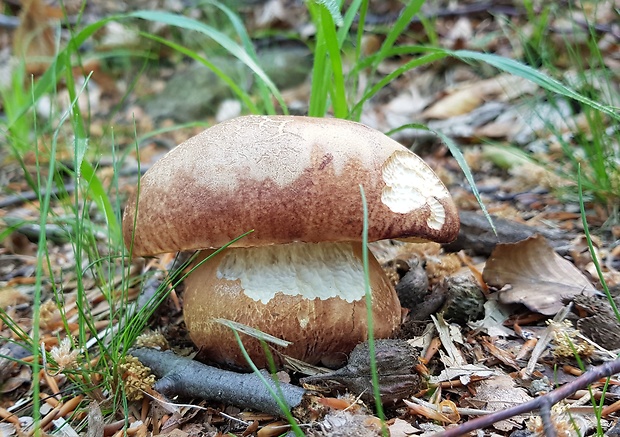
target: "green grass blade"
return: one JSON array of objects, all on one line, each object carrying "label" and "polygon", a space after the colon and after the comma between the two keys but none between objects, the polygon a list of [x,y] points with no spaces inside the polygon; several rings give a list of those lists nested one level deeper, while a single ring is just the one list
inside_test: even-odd
[{"label": "green grass blade", "polygon": [[[308,115],[314,117],[322,117],[326,114],[329,91],[328,84],[331,71],[327,61],[328,53],[326,43],[322,38],[317,38],[314,50],[314,58],[311,81],[312,85],[309,104]],[[320,18],[320,9],[312,1],[308,3],[308,9],[317,28],[317,34],[323,34],[319,27],[323,24]]]},{"label": "green grass blade", "polygon": [[484,215],[491,227],[495,235],[498,235],[492,219],[486,207],[483,202],[477,187],[472,173],[458,145],[450,138],[441,132],[432,129],[422,124],[413,123],[401,126],[385,134],[389,135],[405,129],[421,129],[432,133],[440,138],[444,142],[459,165],[465,176],[467,181],[470,186],[475,197]]},{"label": "green grass blade", "polygon": [[333,76],[333,86],[331,89],[331,93],[334,115],[338,118],[345,118],[348,114],[346,94],[340,49],[334,23],[332,16],[326,7],[319,7],[319,17],[321,24],[319,28],[321,33],[318,37],[324,41],[331,63],[331,69]]},{"label": "green grass blade", "polygon": [[330,15],[330,19],[338,26],[342,26],[344,22],[343,18],[340,12],[340,6],[338,0],[307,0],[307,2],[314,3],[323,9],[325,9]]},{"label": "green grass blade", "polygon": [[403,11],[402,11],[397,20],[391,27],[377,55],[376,61],[373,65],[373,71],[377,67],[379,63],[385,59],[397,40],[407,28],[413,18],[420,10],[425,1],[426,0],[414,0],[409,2]]},{"label": "green grass blade", "polygon": [[401,75],[410,70],[436,61],[444,58],[448,56],[448,54],[438,51],[433,50],[433,52],[419,57],[408,62],[398,68],[379,81],[366,92],[360,100],[351,110],[348,118],[355,120],[359,120],[362,108],[364,104],[396,78]]},{"label": "green grass blade", "polygon": [[109,197],[100,179],[96,174],[95,169],[90,162],[84,160],[79,167],[82,179],[87,182],[89,196],[95,203],[104,216],[107,225],[115,243],[121,242],[122,238],[120,225],[115,210],[112,205]]},{"label": "green grass blade", "polygon": [[583,197],[582,177],[581,172],[581,166],[579,166],[577,178],[578,182],[580,213],[588,247],[593,263],[596,269],[597,274],[606,296],[617,320],[620,321],[620,312],[605,280],[598,258],[597,254],[594,248],[586,217],[585,204]]},{"label": "green grass blade", "polygon": [[[358,22],[358,39],[356,47],[356,51],[361,48],[361,44],[360,33],[363,33],[363,29],[362,20],[365,16],[365,10],[359,11],[363,1],[367,6],[367,0],[354,0],[347,8],[343,21],[338,30],[337,35],[339,48],[342,49],[344,43],[348,37],[353,23],[358,12],[360,13],[360,19]],[[359,53],[356,54],[356,59],[359,59]]]},{"label": "green grass blade", "polygon": [[232,78],[213,63],[193,51],[167,39],[148,33],[141,33],[141,35],[165,45],[199,62],[212,71],[223,81],[228,85],[231,90],[245,105],[252,114],[259,114],[260,112],[254,103],[251,96],[237,85],[233,78]]},{"label": "green grass blade", "polygon": [[201,128],[207,128],[210,124],[206,122],[198,121],[194,121],[186,123],[176,124],[172,126],[166,126],[154,129],[138,137],[137,132],[135,133],[136,139],[137,137],[136,144],[141,144],[148,140],[148,139],[156,137],[169,132],[173,132],[177,130],[200,127]]},{"label": "green grass blade", "polygon": [[[87,130],[84,124],[84,119],[77,103],[77,99],[86,89],[90,76],[88,76],[80,90],[76,92],[73,74],[69,65],[67,65],[64,76],[72,103],[71,108],[74,130],[74,152],[76,161],[75,166],[77,173],[76,188],[81,180],[87,182],[87,186],[88,196],[94,201],[98,208],[104,216],[107,224],[113,237],[114,242],[121,242],[121,230],[117,216],[107,193],[90,162],[84,159],[85,148],[88,143],[88,139]],[[64,62],[70,62],[68,56]]]},{"label": "green grass blade", "polygon": [[243,63],[255,74],[262,80],[279,102],[283,103],[284,101],[278,89],[264,71],[252,57],[245,50],[229,37],[223,33],[212,27],[190,18],[175,14],[162,11],[148,11],[144,10],[131,13],[125,16],[127,17],[143,19],[149,21],[162,23],[185,29],[199,32],[207,36],[216,42],[232,55]]},{"label": "green grass blade", "polygon": [[[225,13],[240,39],[246,52],[258,63],[258,57],[254,48],[254,45],[243,23],[237,14],[221,2],[209,0],[205,3],[215,6]],[[271,98],[271,94],[265,82],[258,76],[257,81],[258,91],[261,96],[265,109],[264,113],[272,115],[276,113],[275,107]],[[281,97],[278,100],[284,114],[288,114],[288,109],[285,102]]]},{"label": "green grass blade", "polygon": [[[276,402],[289,423],[295,435],[299,437],[303,437],[305,435],[286,404],[282,396],[278,396],[277,391],[269,384],[264,375],[256,366],[249,355],[236,329],[231,328],[231,329],[240,348],[243,356],[255,375],[259,378],[272,397]],[[277,378],[275,376],[272,380],[277,387],[278,382]]]},{"label": "green grass blade", "polygon": [[96,32],[106,25],[109,22],[113,21],[119,17],[110,17],[96,22],[85,27],[79,32],[72,36],[72,45],[60,51],[57,55],[54,61],[46,71],[37,81],[32,92],[32,99],[19,110],[15,114],[16,119],[18,119],[26,114],[42,96],[50,92],[57,84],[60,77],[70,63],[71,56],[76,47],[80,46]]},{"label": "green grass blade", "polygon": [[368,12],[369,0],[361,0],[361,3],[359,7],[359,14],[358,27],[355,40],[356,44],[355,51],[356,51],[355,55],[358,62],[362,57],[363,36],[365,31],[364,26],[365,28],[366,17]]},{"label": "green grass blade", "polygon": [[363,213],[362,247],[363,245],[362,257],[365,280],[365,298],[366,304],[368,331],[368,345],[373,392],[377,414],[382,423],[382,434],[387,437],[389,433],[385,425],[385,415],[383,408],[381,397],[378,371],[377,366],[376,351],[374,333],[374,325],[372,305],[372,295],[370,286],[368,234],[368,208],[364,188],[360,183],[360,193],[362,201]]},{"label": "green grass blade", "polygon": [[568,87],[557,80],[529,66],[512,59],[496,55],[465,50],[454,51],[446,50],[442,50],[444,53],[464,61],[479,61],[491,65],[500,70],[526,79],[538,85],[547,90],[579,102],[603,113],[611,117],[616,121],[620,121],[620,113],[617,108],[602,104],[583,95]]}]

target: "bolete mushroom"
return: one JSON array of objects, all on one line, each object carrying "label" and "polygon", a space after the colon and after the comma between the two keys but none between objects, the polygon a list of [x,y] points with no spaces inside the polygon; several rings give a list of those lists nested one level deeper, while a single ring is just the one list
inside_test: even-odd
[{"label": "bolete mushroom", "polygon": [[[244,116],[215,125],[181,144],[153,165],[142,178],[139,196],[130,199],[124,213],[123,228],[125,243],[138,256],[202,249],[198,261],[250,229],[254,231],[197,268],[185,279],[184,314],[189,334],[207,360],[238,368],[248,367],[231,330],[213,319],[220,318],[236,321],[293,343],[281,352],[310,363],[345,362],[348,353],[367,337],[368,331],[362,251],[363,210],[359,186],[363,186],[368,205],[368,241],[411,237],[442,242],[454,240],[460,227],[457,212],[449,193],[434,172],[416,155],[384,134],[361,124],[344,120],[289,116]],[[394,290],[375,258],[369,253],[374,337],[390,337],[399,326],[402,311]],[[266,365],[265,353],[258,340],[242,335],[247,352],[259,367]]]}]

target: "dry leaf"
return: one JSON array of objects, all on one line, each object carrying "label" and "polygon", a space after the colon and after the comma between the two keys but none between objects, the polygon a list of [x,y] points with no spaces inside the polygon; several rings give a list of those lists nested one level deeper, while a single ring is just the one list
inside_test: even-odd
[{"label": "dry leaf", "polygon": [[398,418],[396,418],[393,423],[389,427],[389,433],[390,437],[408,437],[412,435],[420,433],[420,431],[412,426],[409,422]]},{"label": "dry leaf", "polygon": [[87,423],[87,428],[86,437],[98,437],[104,435],[104,421],[102,412],[98,403],[94,401],[90,403],[88,410]]},{"label": "dry leaf", "polygon": [[[499,375],[479,382],[476,386],[476,394],[471,401],[484,402],[484,408],[489,411],[497,411],[506,409],[526,402],[532,399],[524,389],[516,387],[513,379],[507,375]],[[515,416],[508,420],[496,422],[493,426],[497,429],[503,431],[509,431],[516,427],[517,423],[521,423],[526,419],[522,416]]]},{"label": "dry leaf", "polygon": [[179,429],[175,429],[168,433],[164,433],[157,435],[160,437],[189,437],[188,433]]},{"label": "dry leaf", "polygon": [[424,405],[420,405],[407,400],[408,399],[402,399],[408,409],[409,414],[421,416],[431,420],[438,421],[446,424],[449,423],[454,423],[454,421],[450,420],[447,416],[433,408],[430,408]]},{"label": "dry leaf", "polygon": [[22,9],[20,15],[20,24],[15,33],[13,40],[14,52],[19,56],[24,57],[26,61],[27,73],[40,74],[45,70],[50,63],[56,52],[55,35],[55,31],[53,25],[53,19],[57,19],[62,18],[63,14],[61,9],[49,6],[40,0],[29,0],[22,3]]},{"label": "dry leaf", "polygon": [[470,322],[468,325],[475,330],[485,332],[491,337],[508,337],[516,335],[513,330],[508,328],[503,325],[504,321],[508,319],[511,314],[510,307],[502,304],[498,302],[495,295],[491,295],[488,301],[484,304],[485,314],[484,319],[474,322]]},{"label": "dry leaf", "polygon": [[429,382],[433,384],[438,384],[442,382],[452,381],[458,378],[460,383],[466,386],[473,380],[477,380],[481,378],[486,378],[494,375],[498,372],[489,368],[481,364],[465,364],[459,367],[447,368],[441,371],[439,375],[430,377]]},{"label": "dry leaf", "polygon": [[473,376],[480,377],[488,377],[494,374],[494,371],[481,364],[467,364],[458,347],[453,343],[456,341],[462,344],[464,342],[459,330],[454,328],[458,325],[447,325],[441,316],[437,318],[432,316],[433,321],[442,342],[443,347],[447,353],[440,350],[440,354],[441,360],[445,367],[443,371],[437,376],[431,376],[429,381],[434,384],[459,378],[459,381],[464,385],[468,385]]},{"label": "dry leaf", "polygon": [[484,100],[483,96],[477,89],[472,86],[468,86],[444,97],[422,113],[422,117],[433,119],[445,119],[468,113],[482,104]]},{"label": "dry leaf", "polygon": [[16,430],[14,425],[10,423],[0,423],[0,437],[11,437],[16,435],[17,434],[17,430]]},{"label": "dry leaf", "polygon": [[503,350],[497,347],[497,346],[486,339],[482,338],[482,343],[489,352],[492,355],[499,360],[504,364],[518,371],[522,369],[521,368],[516,361],[514,355],[509,351]]},{"label": "dry leaf", "polygon": [[0,307],[5,311],[8,307],[23,303],[29,302],[30,298],[17,289],[12,287],[5,287],[0,289]]},{"label": "dry leaf", "polygon": [[29,383],[32,378],[32,372],[30,368],[26,366],[23,366],[18,375],[8,378],[2,385],[0,389],[0,393],[9,393],[15,390],[25,384]]},{"label": "dry leaf", "polygon": [[427,118],[438,119],[445,119],[460,115],[466,114],[478,107],[484,102],[491,99],[503,101],[508,101],[527,93],[531,93],[535,91],[537,86],[531,82],[508,74],[503,74],[489,79],[479,81],[462,87],[444,97],[423,112],[422,116]]},{"label": "dry leaf", "polygon": [[468,364],[458,348],[454,343],[457,342],[463,345],[464,341],[458,325],[452,324],[451,325],[447,324],[441,315],[436,316],[438,317],[432,316],[431,317],[437,330],[443,346],[448,355],[442,353],[442,363],[448,368],[458,367]]},{"label": "dry leaf", "polygon": [[289,422],[281,421],[276,421],[261,428],[256,434],[259,437],[273,437],[285,434],[290,428]]},{"label": "dry leaf", "polygon": [[558,255],[542,236],[538,235],[516,243],[499,243],[487,262],[483,273],[483,277],[487,284],[501,289],[509,284],[510,287],[500,292],[499,299],[503,304],[518,303],[523,304],[533,311],[548,315],[556,314],[564,305],[562,300],[580,294],[595,295],[596,291],[586,277],[571,263]]}]

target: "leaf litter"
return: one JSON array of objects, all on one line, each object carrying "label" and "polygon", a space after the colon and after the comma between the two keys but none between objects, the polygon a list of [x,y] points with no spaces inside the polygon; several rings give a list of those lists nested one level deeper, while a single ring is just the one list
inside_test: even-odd
[{"label": "leaf litter", "polygon": [[[556,193],[575,185],[563,175],[559,151],[563,145],[546,128],[552,123],[570,144],[576,126],[583,126],[583,113],[565,101],[551,106],[537,87],[520,79],[468,66],[444,64],[403,75],[367,105],[361,120],[385,132],[411,122],[428,120],[428,126],[460,141],[467,159],[480,168],[475,174],[490,212],[508,222],[506,235],[517,235],[518,224],[533,230],[553,228],[564,235],[549,245],[541,235],[517,242],[462,247],[458,256],[439,246],[392,242],[379,257],[398,284],[408,272],[417,269],[427,276],[423,296],[446,300],[443,282],[476,265],[485,282],[483,312],[476,319],[458,323],[440,316],[413,321],[413,312],[405,315],[403,338],[421,352],[418,370],[432,385],[407,395],[387,413],[391,435],[408,435],[444,431],[442,425],[508,407],[540,395],[531,388],[547,378],[557,368],[558,381],[566,379],[575,356],[555,353],[578,344],[581,335],[596,345],[595,351],[585,348],[581,352],[590,365],[611,359],[603,351],[620,347],[618,323],[607,301],[596,296],[593,263],[584,246],[576,202],[558,199]],[[103,279],[87,271],[83,278],[76,278],[74,250],[66,240],[50,238],[50,264],[46,264],[40,324],[43,344],[60,368],[43,369],[40,377],[47,430],[60,429],[67,435],[75,435],[79,422],[86,423],[86,435],[120,432],[125,425],[122,414],[103,415],[112,394],[95,389],[84,397],[62,373],[76,364],[87,365],[69,334],[80,335],[77,316],[79,306],[76,288],[82,287],[94,318],[95,332],[86,332],[90,358],[97,360],[95,348],[120,321],[109,318],[110,305],[125,305],[141,292],[138,284],[126,295],[108,301],[100,284]],[[7,201],[0,213],[7,235],[0,249],[0,297],[6,316],[0,325],[2,384],[0,402],[1,432],[8,434],[28,428],[28,408],[31,391],[27,349],[20,347],[20,332],[31,333],[36,243],[41,228],[16,227],[9,213],[36,224],[39,220],[37,203],[16,162],[2,152],[0,172],[6,189],[0,195],[0,201]],[[271,414],[239,424],[243,412],[231,402],[198,408],[182,407],[156,412],[166,402],[153,393],[130,407],[130,432],[144,435],[161,431],[180,436],[226,430],[237,435],[282,433],[282,423]],[[427,4],[421,13],[437,17],[437,36],[445,47],[488,50],[519,56],[521,47],[513,47],[503,38],[487,38],[495,32],[505,31],[497,18],[464,4],[454,19],[447,4]],[[25,24],[13,35],[15,48],[38,56],[26,68],[35,75],[47,67],[44,60],[56,52],[50,36],[59,11],[47,6],[43,15],[40,2],[30,0],[22,10]],[[477,210],[476,202],[447,151],[425,132],[405,128],[394,137],[419,151],[444,179],[463,211]],[[310,435],[343,435],[354,426],[368,435],[378,435],[372,406],[361,403],[353,385],[343,389],[351,392],[342,412],[333,400],[326,420],[304,430]],[[89,106],[94,116],[90,135],[101,135],[107,130],[105,114],[121,100],[120,90],[129,88],[128,76],[109,77],[95,61],[87,100],[82,99],[82,110]],[[135,125],[145,135],[156,127],[173,127],[173,119],[153,120],[131,98],[112,121],[120,145],[133,145]],[[246,16],[248,27],[258,29],[278,27],[299,30],[308,24],[304,13],[290,14],[282,1],[272,0],[264,8],[252,7]],[[183,333],[178,303],[166,302],[149,324],[160,329],[177,353],[191,356],[194,352]],[[613,290],[620,282],[619,226],[614,224],[596,245],[604,276]],[[135,47],[134,29],[110,25],[95,50]],[[194,127],[161,134],[156,140],[145,140],[141,150],[157,159],[157,144],[175,145],[201,128]],[[156,92],[176,70],[163,67],[150,77],[140,76],[134,85],[137,95]],[[542,421],[527,424],[521,415],[492,424],[504,436],[517,426],[541,433]],[[139,175],[134,152],[128,148],[127,174],[121,178],[120,197],[134,186]],[[515,166],[515,158],[498,157],[497,148],[518,145],[538,159]],[[605,64],[618,66],[610,31],[602,31],[601,45]],[[588,203],[587,217],[592,226],[602,226],[609,218],[609,211]],[[287,93],[303,114],[309,88],[306,82]],[[113,2],[95,2],[100,10],[86,8],[85,15],[98,19],[102,11],[119,12]],[[42,115],[58,107],[67,109],[67,93],[40,106]],[[597,25],[612,26],[611,11],[595,7]],[[20,44],[34,31],[43,34],[42,44],[26,49]],[[546,325],[546,317],[555,315],[573,300],[573,311]],[[400,9],[386,1],[386,10],[370,10],[375,19]],[[401,59],[387,59],[378,70],[389,73]],[[26,169],[34,174],[36,161],[33,154],[25,157]],[[60,196],[53,204],[55,216],[65,215]],[[509,6],[514,23],[522,24],[518,8]],[[117,284],[124,278],[115,267],[109,280]],[[566,76],[577,86],[575,71],[567,64]],[[104,161],[97,171],[103,176],[112,169]],[[28,203],[8,197],[15,194],[33,199]],[[523,106],[523,97],[536,100],[534,106]],[[468,231],[473,237],[484,228],[473,226]],[[602,395],[602,385],[593,385],[594,395]],[[604,88],[608,100],[620,95]],[[567,35],[553,32],[556,43]],[[499,146],[484,144],[487,139],[501,142]],[[530,349],[530,341],[538,341],[541,347]],[[576,398],[565,397],[566,404],[577,403]],[[562,412],[551,412],[563,424]],[[578,13],[585,16],[593,12],[586,8]],[[136,265],[134,272],[144,271],[144,265]],[[197,405],[200,400],[186,399],[187,403]],[[523,349],[533,353],[529,362]],[[61,150],[70,161],[70,150]],[[539,161],[558,165],[539,166]],[[368,79],[360,72],[360,82]]]}]

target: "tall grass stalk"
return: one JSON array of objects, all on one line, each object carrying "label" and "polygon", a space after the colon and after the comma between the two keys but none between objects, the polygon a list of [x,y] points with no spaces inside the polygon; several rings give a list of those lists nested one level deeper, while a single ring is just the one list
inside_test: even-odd
[{"label": "tall grass stalk", "polygon": [[[577,178],[580,210],[580,214],[588,248],[600,282],[608,301],[617,320],[620,322],[620,314],[615,300],[611,294],[603,274],[598,257],[593,245],[592,238],[588,225],[583,194],[582,176],[581,171],[581,166],[577,166],[578,173]],[[597,427],[597,435],[604,435],[602,427],[602,413],[606,396],[605,395],[609,389],[610,377],[605,380],[602,390],[603,394],[597,404],[597,402],[591,386],[587,387],[593,404]],[[579,354],[574,351],[574,355],[578,362],[581,369],[585,371],[585,367],[581,361]]]},{"label": "tall grass stalk", "polygon": [[[267,380],[265,376],[257,367],[252,360],[244,346],[237,330],[231,328],[236,340],[245,359],[251,369],[261,381],[272,397],[277,403],[294,432],[297,437],[301,437],[305,435],[299,426],[296,420],[293,416],[281,393],[281,389],[279,388],[277,376],[273,372],[272,380],[278,389],[274,389]],[[264,349],[270,358],[271,356],[268,349]],[[274,364],[271,358],[272,367]]]},{"label": "tall grass stalk", "polygon": [[360,193],[362,201],[363,215],[362,248],[363,246],[362,257],[365,280],[365,296],[367,316],[368,332],[368,345],[373,392],[377,414],[382,423],[382,433],[384,437],[389,436],[389,432],[385,424],[385,415],[381,398],[379,376],[377,365],[376,351],[374,333],[374,324],[372,306],[373,306],[370,282],[368,247],[368,208],[364,188],[360,185]]},{"label": "tall grass stalk", "polygon": [[[530,25],[535,30],[527,35],[520,29],[512,29],[519,36],[527,62],[544,69],[555,77],[564,77],[573,93],[589,98],[588,103],[575,95],[569,96],[547,88],[547,100],[560,113],[558,96],[569,97],[581,104],[574,109],[581,112],[582,121],[566,120],[572,135],[568,137],[562,129],[543,119],[551,137],[559,144],[565,166],[559,166],[555,163],[542,163],[551,167],[566,179],[575,181],[577,173],[581,172],[583,193],[575,193],[573,188],[563,190],[574,199],[585,193],[606,206],[613,222],[619,222],[620,208],[620,131],[613,127],[619,116],[620,99],[617,94],[612,68],[606,63],[603,49],[605,37],[595,27],[591,17],[597,15],[597,10],[614,5],[607,1],[598,2],[590,9],[580,3],[568,4],[566,9],[551,3],[543,6],[541,11],[536,11],[531,1],[525,3]],[[553,33],[551,24],[555,19],[571,24],[570,32]]]}]

